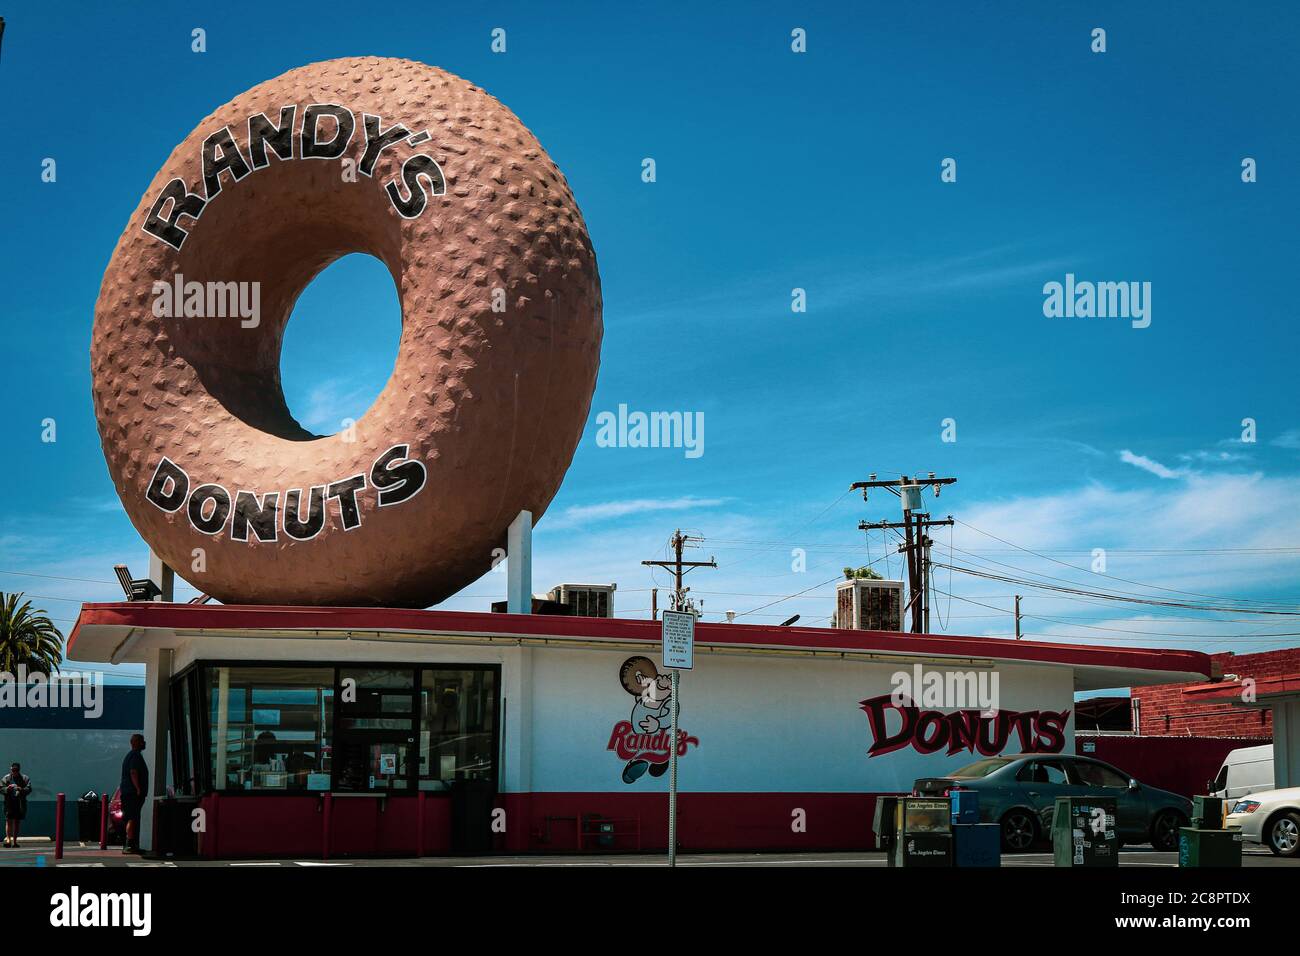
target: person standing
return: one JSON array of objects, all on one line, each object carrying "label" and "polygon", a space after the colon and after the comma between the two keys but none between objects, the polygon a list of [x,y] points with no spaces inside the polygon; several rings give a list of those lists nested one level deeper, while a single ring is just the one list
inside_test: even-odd
[{"label": "person standing", "polygon": [[149,793],[149,770],[143,755],[146,745],[144,735],[137,733],[130,738],[130,750],[123,761],[120,785],[120,799],[126,834],[123,853],[139,853],[139,834],[141,814]]},{"label": "person standing", "polygon": [[32,788],[30,778],[21,772],[20,763],[13,762],[9,773],[0,779],[0,787],[4,794],[4,806],[6,826],[4,847],[17,847],[21,823],[25,817],[27,808],[27,798]]}]

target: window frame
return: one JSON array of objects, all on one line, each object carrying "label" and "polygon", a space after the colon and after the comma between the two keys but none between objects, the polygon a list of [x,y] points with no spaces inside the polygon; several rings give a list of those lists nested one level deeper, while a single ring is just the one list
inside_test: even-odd
[{"label": "window frame", "polygon": [[[425,671],[478,671],[492,673],[494,704],[492,727],[492,769],[489,777],[493,792],[499,792],[503,725],[505,710],[501,663],[383,661],[202,659],[192,662],[171,678],[170,687],[174,699],[168,716],[175,721],[180,710],[178,689],[182,681],[191,681],[191,708],[195,715],[194,726],[186,729],[191,751],[191,774],[196,795],[219,794],[224,798],[256,797],[299,798],[327,793],[385,797],[415,797],[422,792],[429,798],[448,798],[452,790],[420,790],[418,758],[410,762],[406,789],[336,790],[338,761],[331,759],[330,790],[254,790],[217,788],[213,770],[207,670],[221,668],[301,668],[332,669],[336,696],[331,715],[329,747],[337,747],[342,715],[337,694],[343,671],[360,669],[412,669],[414,674],[411,697],[413,731],[412,757],[417,757],[422,720],[420,697]],[[174,784],[180,766],[172,760]]]},{"label": "window frame", "polygon": [[[197,664],[191,664],[170,678],[169,685],[169,698],[170,772],[174,794],[191,796],[207,792],[209,780],[206,751],[199,743],[207,741],[208,725],[201,671]],[[188,693],[193,722],[184,727],[184,747],[176,730],[184,722],[183,692]],[[182,775],[184,769],[189,771],[188,779]]]}]

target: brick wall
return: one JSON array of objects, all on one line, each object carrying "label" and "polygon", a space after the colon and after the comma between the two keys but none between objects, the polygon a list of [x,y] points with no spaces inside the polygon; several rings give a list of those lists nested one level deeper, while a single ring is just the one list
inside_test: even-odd
[{"label": "brick wall", "polygon": [[[1141,701],[1140,733],[1145,736],[1172,735],[1272,737],[1272,710],[1245,709],[1221,702],[1207,701],[1185,692],[1187,688],[1204,684],[1166,684],[1131,689],[1132,696]],[[1225,675],[1234,674],[1241,678],[1260,679],[1300,673],[1300,647],[1254,654],[1234,654],[1230,652],[1212,655]]]}]

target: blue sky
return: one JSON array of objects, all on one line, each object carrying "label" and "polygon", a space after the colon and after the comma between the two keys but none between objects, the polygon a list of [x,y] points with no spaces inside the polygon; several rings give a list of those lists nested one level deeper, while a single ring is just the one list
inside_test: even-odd
[{"label": "blue sky", "polygon": [[[1292,4],[948,4],[665,4],[614,11],[609,4],[482,4],[467,13],[356,12],[355,4],[222,4],[199,11],[52,3],[9,14],[0,68],[1,315],[7,344],[0,394],[9,466],[0,476],[0,589],[30,591],[67,627],[80,601],[117,597],[110,565],[125,559],[142,574],[147,551],[117,503],[100,450],[90,398],[88,343],[99,282],[120,232],[158,166],[204,116],[242,90],[304,63],[357,53],[409,57],[440,66],[486,88],[522,118],[566,174],[589,226],[603,281],[605,342],[592,417],[565,484],[535,535],[535,591],[565,580],[617,580],[619,614],[644,616],[656,578],[638,562],[662,555],[674,526],[701,533],[722,567],[691,576],[709,620],[732,608],[748,623],[825,619],[837,569],[869,554],[857,520],[897,517],[895,498],[844,495],[851,480],[927,470],[960,478],[933,509],[965,520],[952,537],[963,561],[1162,597],[1153,587],[1251,600],[1296,602],[1300,549],[1300,415],[1295,402],[1298,129],[1300,14]],[[391,372],[401,324],[394,284],[377,261],[354,255],[332,266],[304,292],[288,328],[283,371],[289,405],[310,428],[361,415]],[[1030,590],[1024,605],[1031,637],[1248,651],[1295,643],[1300,627],[1246,616],[1073,600]],[[706,450],[598,448],[594,413],[618,407],[704,413]],[[1151,282],[1151,324],[1043,316],[1043,283],[1078,279]],[[936,631],[1008,634],[1009,585],[941,575]],[[481,609],[504,592],[504,575],[491,573],[442,606]],[[1105,548],[1111,581],[1086,571],[1094,549]],[[192,28],[207,30],[207,53],[190,52]],[[507,30],[507,53],[490,52],[492,28]],[[1106,28],[1107,52],[1090,52],[1092,28]],[[1258,182],[1241,182],[1242,158],[1258,161]],[[807,53],[790,51],[793,28],[807,30]],[[1257,420],[1258,441],[1241,443],[1243,418]],[[945,157],[957,160],[957,182],[939,181]],[[806,289],[807,312],[791,312],[793,288]],[[57,160],[57,182],[40,181],[44,158]],[[794,547],[808,552],[807,571],[791,571]],[[643,158],[656,160],[657,182],[641,181]],[[1049,557],[1035,557],[980,534],[976,528]],[[40,441],[45,418],[57,422],[57,442]],[[956,442],[940,440],[946,418],[956,420]]]}]

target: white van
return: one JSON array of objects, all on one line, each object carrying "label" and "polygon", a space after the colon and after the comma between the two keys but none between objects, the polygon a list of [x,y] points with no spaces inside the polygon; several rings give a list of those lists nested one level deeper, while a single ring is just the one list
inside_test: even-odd
[{"label": "white van", "polygon": [[1241,748],[1228,753],[1215,779],[1212,795],[1231,800],[1256,792],[1272,790],[1274,786],[1273,744]]}]

